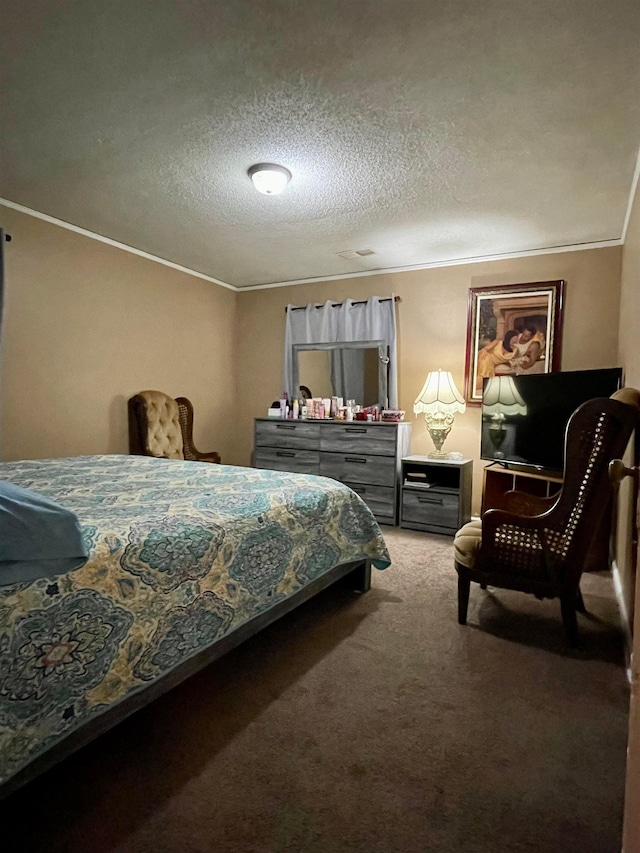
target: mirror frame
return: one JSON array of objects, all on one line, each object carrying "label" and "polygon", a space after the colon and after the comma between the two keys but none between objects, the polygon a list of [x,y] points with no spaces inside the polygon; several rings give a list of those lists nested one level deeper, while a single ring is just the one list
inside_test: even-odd
[{"label": "mirror frame", "polygon": [[304,351],[331,351],[341,349],[378,349],[378,404],[382,410],[388,407],[388,393],[389,353],[389,346],[387,340],[380,340],[354,341],[341,341],[309,344],[303,343],[292,345],[292,363],[293,389],[300,389],[299,365],[298,354]]}]

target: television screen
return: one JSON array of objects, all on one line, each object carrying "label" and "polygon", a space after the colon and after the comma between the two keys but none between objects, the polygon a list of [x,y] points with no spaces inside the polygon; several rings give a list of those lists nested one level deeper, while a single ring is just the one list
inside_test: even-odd
[{"label": "television screen", "polygon": [[584,402],[595,397],[608,397],[622,386],[622,368],[601,369],[515,376],[499,376],[483,379],[481,459],[524,465],[554,471],[563,470],[564,434],[567,423],[574,410]]}]

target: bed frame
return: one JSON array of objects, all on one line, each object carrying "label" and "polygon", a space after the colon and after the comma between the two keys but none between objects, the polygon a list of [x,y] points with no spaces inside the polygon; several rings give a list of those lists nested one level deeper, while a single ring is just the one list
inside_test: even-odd
[{"label": "bed frame", "polygon": [[247,622],[178,666],[143,689],[133,694],[89,723],[73,732],[39,756],[0,787],[0,799],[4,798],[90,742],[154,700],[237,646],[342,578],[348,578],[349,585],[357,592],[367,592],[371,585],[371,562],[367,559],[336,566],[290,596]]}]

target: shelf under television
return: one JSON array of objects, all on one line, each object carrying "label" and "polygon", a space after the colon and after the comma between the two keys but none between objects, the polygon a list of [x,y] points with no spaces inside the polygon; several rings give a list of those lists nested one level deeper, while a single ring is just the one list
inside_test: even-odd
[{"label": "shelf under television", "polygon": [[508,491],[516,490],[539,497],[550,497],[558,492],[563,480],[562,472],[554,471],[546,471],[519,465],[507,467],[503,464],[492,463],[484,468],[483,479],[482,506],[481,511],[482,515],[487,509],[503,508],[504,496]]}]

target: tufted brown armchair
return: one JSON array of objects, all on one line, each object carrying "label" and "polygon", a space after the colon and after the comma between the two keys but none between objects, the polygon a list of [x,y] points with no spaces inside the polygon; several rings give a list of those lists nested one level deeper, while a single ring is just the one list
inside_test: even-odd
[{"label": "tufted brown armchair", "polygon": [[596,531],[604,513],[611,506],[612,488],[608,475],[608,464],[612,459],[622,456],[640,416],[640,391],[628,388],[615,393],[613,399],[597,398],[584,403],[571,416],[565,435],[565,465],[563,485],[558,496],[546,499],[514,492],[506,493],[505,509],[489,509],[480,521],[471,521],[459,530],[454,540],[455,567],[458,574],[458,622],[466,624],[470,582],[531,593],[540,598],[560,598],[563,623],[570,645],[578,645],[576,610],[584,613],[584,605],[579,587],[580,577]]},{"label": "tufted brown armchair", "polygon": [[148,390],[140,392],[129,399],[128,404],[129,436],[129,450],[131,454],[173,459],[219,463],[221,458],[217,452],[201,453],[195,448],[192,437],[193,427],[193,406],[187,398],[181,397],[175,399],[159,391]]}]

